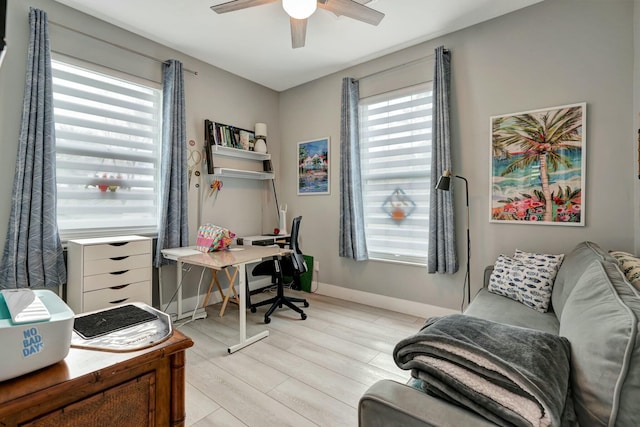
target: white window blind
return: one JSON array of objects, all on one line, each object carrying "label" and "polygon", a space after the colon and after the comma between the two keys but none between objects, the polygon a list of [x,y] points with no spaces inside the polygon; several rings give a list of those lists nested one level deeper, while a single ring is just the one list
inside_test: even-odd
[{"label": "white window blind", "polygon": [[426,265],[428,246],[429,218],[430,176],[432,132],[432,84],[424,84],[367,98],[360,99],[360,123],[361,163],[366,240],[370,258]]},{"label": "white window blind", "polygon": [[55,128],[56,132],[57,204],[58,226],[63,239],[88,235],[112,234],[124,231],[142,233],[157,232],[158,212],[160,143],[161,133],[161,90],[116,78],[53,60],[53,81]]}]

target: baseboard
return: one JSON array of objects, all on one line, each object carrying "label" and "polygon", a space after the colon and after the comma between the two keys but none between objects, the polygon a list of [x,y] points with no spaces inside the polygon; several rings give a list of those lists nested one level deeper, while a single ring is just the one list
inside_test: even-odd
[{"label": "baseboard", "polygon": [[316,293],[327,296],[380,308],[384,308],[389,310],[421,317],[437,316],[460,313],[458,310],[455,310],[407,300],[356,290],[319,282],[317,285]]},{"label": "baseboard", "polygon": [[[459,311],[423,303],[356,290],[319,282],[321,283],[314,283],[315,293],[322,295],[371,306],[390,310],[419,317],[423,317],[438,316],[459,313]],[[196,296],[183,299],[183,312],[191,314],[196,305]],[[209,299],[208,305],[219,303],[221,299],[218,292],[212,292]],[[252,284],[251,289],[269,284],[268,279],[263,279]],[[177,309],[177,304],[172,301],[167,310],[168,313],[176,313]],[[202,305],[204,295],[200,295],[197,305]]]}]

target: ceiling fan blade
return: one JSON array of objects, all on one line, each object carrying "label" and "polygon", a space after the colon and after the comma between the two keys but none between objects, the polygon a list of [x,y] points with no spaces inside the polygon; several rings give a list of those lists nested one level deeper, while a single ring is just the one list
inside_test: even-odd
[{"label": "ceiling fan blade", "polygon": [[217,5],[211,6],[211,9],[215,12],[220,14],[248,8],[262,5],[274,2],[279,0],[233,0]]},{"label": "ceiling fan blade", "polygon": [[307,19],[298,19],[290,18],[291,38],[292,44],[292,48],[299,48],[305,46],[306,33],[307,23]]},{"label": "ceiling fan blade", "polygon": [[318,7],[330,11],[339,16],[343,15],[372,25],[378,25],[385,15],[380,12],[370,8],[362,4],[352,0],[326,0],[323,4],[322,0],[318,2]]}]

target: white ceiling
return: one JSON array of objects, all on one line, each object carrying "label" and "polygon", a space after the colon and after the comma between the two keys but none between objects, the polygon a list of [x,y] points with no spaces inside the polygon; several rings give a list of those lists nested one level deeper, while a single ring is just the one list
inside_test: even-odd
[{"label": "white ceiling", "polygon": [[113,24],[277,91],[282,91],[343,69],[536,3],[543,0],[372,0],[368,6],[386,14],[379,26],[373,26],[345,17],[339,17],[325,10],[318,9],[308,20],[306,46],[292,50],[288,17],[278,2],[224,14],[217,14],[209,8],[228,0],[55,0],[61,3]]}]

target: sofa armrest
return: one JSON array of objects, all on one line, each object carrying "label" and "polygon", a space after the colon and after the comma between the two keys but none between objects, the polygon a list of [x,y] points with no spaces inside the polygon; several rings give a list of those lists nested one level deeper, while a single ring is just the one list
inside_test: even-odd
[{"label": "sofa armrest", "polygon": [[471,412],[409,386],[392,380],[380,380],[371,386],[360,399],[358,409],[359,427],[450,427],[469,426],[487,427],[496,425]]},{"label": "sofa armrest", "polygon": [[485,288],[488,287],[490,278],[494,268],[493,264],[489,266],[485,267],[483,279],[483,285]]}]

